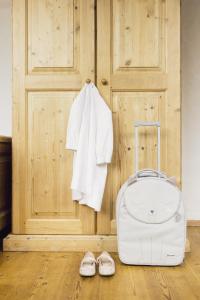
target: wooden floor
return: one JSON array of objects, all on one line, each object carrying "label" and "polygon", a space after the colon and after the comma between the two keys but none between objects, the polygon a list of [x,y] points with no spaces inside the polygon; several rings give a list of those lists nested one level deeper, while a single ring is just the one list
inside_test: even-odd
[{"label": "wooden floor", "polygon": [[119,261],[116,253],[113,256],[116,262],[116,274],[112,277],[108,278],[104,278],[97,275],[92,278],[81,278],[78,273],[79,263],[84,253],[75,253],[23,252],[8,252],[0,253],[0,300],[24,300],[28,299],[35,300],[56,300],[60,299],[67,300],[77,299],[86,300],[123,300],[146,299],[159,300],[164,299],[187,300],[200,299],[200,227],[190,227],[189,234],[191,245],[191,253],[187,253],[185,261],[183,265],[178,267],[148,267],[130,266],[122,265]]}]

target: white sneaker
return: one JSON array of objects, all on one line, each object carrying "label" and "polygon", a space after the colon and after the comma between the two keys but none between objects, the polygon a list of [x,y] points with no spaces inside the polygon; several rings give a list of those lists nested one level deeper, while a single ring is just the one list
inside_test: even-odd
[{"label": "white sneaker", "polygon": [[82,276],[94,276],[96,273],[96,260],[93,253],[91,252],[86,252],[82,260],[80,265],[79,274]]},{"label": "white sneaker", "polygon": [[104,251],[103,251],[99,257],[97,258],[97,262],[99,265],[99,274],[103,276],[110,276],[114,274],[115,272],[115,263],[114,261],[108,252]]}]

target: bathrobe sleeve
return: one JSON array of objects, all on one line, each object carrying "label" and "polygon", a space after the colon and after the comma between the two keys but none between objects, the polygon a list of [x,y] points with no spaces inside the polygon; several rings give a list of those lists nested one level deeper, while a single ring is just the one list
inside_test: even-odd
[{"label": "bathrobe sleeve", "polygon": [[67,149],[73,150],[77,150],[81,125],[83,112],[83,107],[84,103],[83,99],[85,91],[84,87],[83,89],[75,98],[72,104],[68,121],[67,130],[66,142],[65,147]]},{"label": "bathrobe sleeve", "polygon": [[99,96],[100,98],[98,103],[96,112],[97,116],[96,138],[96,163],[99,164],[110,163],[112,158],[113,146],[113,131],[112,114],[111,110],[109,108],[102,98]]}]

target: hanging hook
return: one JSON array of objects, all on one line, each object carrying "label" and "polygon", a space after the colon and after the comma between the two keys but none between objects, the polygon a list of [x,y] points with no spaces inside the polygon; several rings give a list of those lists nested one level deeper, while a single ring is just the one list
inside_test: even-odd
[{"label": "hanging hook", "polygon": [[86,78],[86,82],[88,85],[91,81],[92,80],[88,78],[87,80]]}]

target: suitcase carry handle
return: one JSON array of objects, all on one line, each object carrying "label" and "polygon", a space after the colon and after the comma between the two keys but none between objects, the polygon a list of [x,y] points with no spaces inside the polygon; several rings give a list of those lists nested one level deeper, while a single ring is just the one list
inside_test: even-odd
[{"label": "suitcase carry handle", "polygon": [[135,175],[137,178],[142,177],[147,177],[151,176],[151,178],[153,173],[156,177],[168,178],[167,177],[164,173],[163,173],[156,170],[150,169],[145,169],[138,171]]},{"label": "suitcase carry handle", "polygon": [[164,179],[174,185],[176,185],[174,178],[168,178],[166,174],[162,172],[158,172],[157,170],[149,169],[144,169],[139,171],[134,175],[129,177],[128,180],[128,185],[130,185],[135,182],[140,178],[142,178],[147,177],[145,178],[152,177],[157,177],[163,179]]},{"label": "suitcase carry handle", "polygon": [[157,127],[157,171],[160,175],[160,122],[158,121],[154,122],[142,121],[137,121],[134,123],[135,131],[135,172],[137,175],[139,167],[138,152],[138,127],[144,127],[148,126],[153,127]]}]

